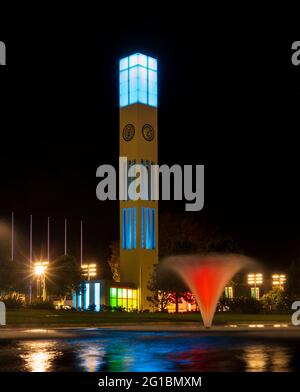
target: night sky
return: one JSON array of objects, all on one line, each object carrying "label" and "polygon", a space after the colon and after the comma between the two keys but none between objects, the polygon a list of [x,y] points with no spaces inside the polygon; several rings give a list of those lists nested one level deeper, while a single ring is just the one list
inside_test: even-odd
[{"label": "night sky", "polygon": [[[70,252],[79,257],[79,220],[85,221],[85,258],[105,258],[109,242],[119,236],[118,202],[96,200],[96,168],[102,164],[118,165],[118,61],[121,56],[139,52],[156,57],[159,62],[159,164],[205,164],[205,205],[202,211],[193,214],[199,221],[204,220],[234,237],[245,252],[270,266],[286,266],[292,259],[300,257],[300,227],[299,148],[300,68],[291,64],[291,44],[300,38],[300,22],[292,12],[288,17],[281,16],[241,13],[239,17],[211,14],[173,8],[132,17],[129,10],[110,11],[98,13],[91,10],[40,10],[39,18],[30,13],[16,17],[2,14],[0,37],[7,44],[7,67],[0,67],[1,139],[0,218],[9,221],[11,211],[15,212],[17,226],[23,253],[27,252],[29,214],[33,214],[35,254],[45,247],[47,215],[52,219],[53,256],[63,253],[63,219],[68,217],[70,229]],[[184,202],[165,202],[160,204],[160,211],[184,211]]]}]

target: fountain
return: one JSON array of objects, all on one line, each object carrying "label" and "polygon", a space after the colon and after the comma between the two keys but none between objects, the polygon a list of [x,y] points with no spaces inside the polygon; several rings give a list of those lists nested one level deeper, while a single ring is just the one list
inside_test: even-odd
[{"label": "fountain", "polygon": [[207,328],[211,327],[217,304],[220,297],[226,285],[238,271],[251,262],[250,258],[236,254],[209,254],[207,255],[184,255],[167,257],[163,262],[165,267],[172,269],[181,277],[194,295],[200,309],[204,325]]}]

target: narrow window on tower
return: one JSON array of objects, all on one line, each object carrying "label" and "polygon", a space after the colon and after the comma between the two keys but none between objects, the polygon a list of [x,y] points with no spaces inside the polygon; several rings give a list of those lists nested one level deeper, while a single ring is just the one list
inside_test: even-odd
[{"label": "narrow window on tower", "polygon": [[137,238],[136,227],[136,208],[132,208],[133,212],[133,248],[136,249]]},{"label": "narrow window on tower", "polygon": [[126,241],[127,249],[131,249],[132,247],[132,210],[133,209],[129,208],[127,210],[127,222],[126,227],[127,225],[126,235],[127,233],[126,238],[127,236]]},{"label": "narrow window on tower", "polygon": [[145,249],[155,249],[156,245],[156,228],[155,209],[146,207],[146,208],[142,207],[141,210],[141,248]]},{"label": "narrow window on tower", "polygon": [[136,207],[132,208],[123,208],[122,211],[122,248],[125,249],[136,249],[136,241],[137,243],[136,236]]},{"label": "narrow window on tower", "polygon": [[141,248],[145,249],[145,221],[144,223],[145,219],[144,219],[145,217],[145,208],[143,207],[141,207]]},{"label": "narrow window on tower", "polygon": [[149,213],[149,208],[145,208],[145,212],[146,224],[145,230],[146,244],[146,249],[150,249],[150,244],[149,229],[150,221],[149,223],[150,218]]},{"label": "narrow window on tower", "polygon": [[126,249],[126,210],[124,207],[122,210],[122,248],[125,249]]},{"label": "narrow window on tower", "polygon": [[155,212],[155,208],[152,208],[151,210],[152,216],[152,249],[155,249],[156,247],[156,225]]}]

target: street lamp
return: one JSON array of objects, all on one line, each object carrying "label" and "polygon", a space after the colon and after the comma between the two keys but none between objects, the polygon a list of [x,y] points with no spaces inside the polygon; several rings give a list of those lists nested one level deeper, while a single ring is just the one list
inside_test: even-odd
[{"label": "street lamp", "polygon": [[257,285],[261,285],[263,282],[263,274],[261,273],[250,273],[252,274],[248,274],[248,285],[252,286],[251,287],[251,297],[256,299],[259,300],[259,287],[257,287]]},{"label": "street lamp", "polygon": [[48,267],[49,262],[47,261],[38,261],[40,262],[35,262],[34,267],[34,274],[36,275],[37,279],[37,297],[42,299],[44,302],[46,299],[46,271]]},{"label": "street lamp", "polygon": [[283,289],[286,282],[286,275],[284,274],[273,274],[272,277],[272,284],[274,288],[279,287],[281,289]]},{"label": "street lamp", "polygon": [[95,264],[86,264],[81,266],[82,270],[82,276],[86,278],[87,278],[88,282],[91,278],[91,277],[95,277],[97,274],[97,265]]}]

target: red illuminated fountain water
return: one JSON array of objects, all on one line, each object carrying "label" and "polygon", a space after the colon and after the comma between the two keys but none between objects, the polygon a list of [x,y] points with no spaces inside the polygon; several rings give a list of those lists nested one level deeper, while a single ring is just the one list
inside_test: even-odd
[{"label": "red illuminated fountain water", "polygon": [[212,254],[210,255],[193,255],[171,256],[164,260],[165,266],[172,269],[177,272],[194,295],[200,309],[204,325],[207,328],[211,327],[217,304],[220,297],[226,285],[238,271],[250,263],[250,259],[244,256],[235,254],[228,254],[224,255],[218,254]]}]

